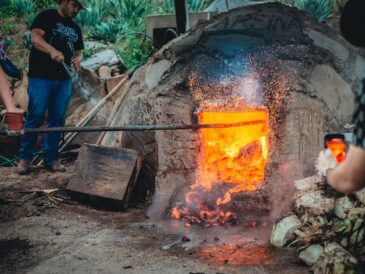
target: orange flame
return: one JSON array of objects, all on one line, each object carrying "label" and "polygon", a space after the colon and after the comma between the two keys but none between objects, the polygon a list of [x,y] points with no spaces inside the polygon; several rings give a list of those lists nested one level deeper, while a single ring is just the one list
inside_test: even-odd
[{"label": "orange flame", "polygon": [[193,223],[208,225],[227,224],[238,224],[238,218],[237,213],[231,211],[227,205],[232,199],[232,194],[244,191],[255,191],[263,181],[265,177],[265,168],[268,157],[268,113],[266,109],[261,108],[259,109],[251,109],[243,111],[231,112],[203,111],[198,114],[200,124],[225,124],[252,121],[262,121],[262,122],[240,127],[222,128],[209,128],[200,130],[201,150],[198,159],[197,178],[195,183],[185,197],[185,203],[179,203],[171,212],[172,217],[176,219],[186,219]]},{"label": "orange flame", "polygon": [[[219,129],[201,129],[202,149],[198,163],[197,178],[197,184],[209,190],[213,184],[221,182],[228,182],[237,184],[238,185],[229,191],[230,194],[246,190],[253,192],[264,179],[265,173],[265,167],[268,157],[268,139],[267,112],[264,110],[253,110],[244,112],[202,112],[198,115],[200,123],[204,124],[217,123],[222,124],[258,120],[262,120],[263,124],[257,124],[248,126]],[[229,194],[226,194],[223,199],[219,199],[218,204],[229,202]]]}]

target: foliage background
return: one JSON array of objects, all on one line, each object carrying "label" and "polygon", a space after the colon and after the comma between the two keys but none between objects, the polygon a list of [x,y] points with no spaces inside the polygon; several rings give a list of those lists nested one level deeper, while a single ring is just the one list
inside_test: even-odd
[{"label": "foliage background", "polygon": [[[100,41],[107,44],[113,48],[128,68],[130,68],[143,62],[153,50],[153,44],[150,38],[145,35],[146,25],[145,16],[155,14],[165,14],[174,12],[174,0],[86,0],[87,11],[81,11],[75,19],[83,30],[85,40],[93,40]],[[0,0],[0,15],[1,21],[0,30],[7,40],[8,53],[13,56],[15,62],[23,68],[27,66],[27,52],[31,48],[29,28],[37,13],[41,10],[47,8],[56,8],[55,0]],[[305,11],[315,16],[320,21],[324,21],[332,14],[341,10],[347,0],[277,0]],[[214,0],[188,0],[189,8],[192,11],[200,11],[205,9]],[[84,52],[85,57],[92,55],[92,52]]]}]

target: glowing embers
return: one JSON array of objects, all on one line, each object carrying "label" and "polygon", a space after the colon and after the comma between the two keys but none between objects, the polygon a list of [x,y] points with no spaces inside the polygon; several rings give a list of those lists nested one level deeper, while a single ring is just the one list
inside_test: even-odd
[{"label": "glowing embers", "polygon": [[261,121],[259,122],[245,126],[224,128],[214,128],[202,129],[200,132],[201,150],[198,156],[197,178],[195,183],[190,190],[185,196],[185,201],[176,205],[172,212],[172,216],[177,219],[183,219],[188,220],[187,225],[194,223],[199,223],[204,225],[231,224],[239,224],[239,210],[232,201],[232,197],[237,193],[245,191],[247,192],[255,191],[263,181],[265,177],[265,168],[268,158],[268,114],[266,109],[257,109],[243,112],[202,112],[198,114],[200,124],[224,124],[253,121]]}]

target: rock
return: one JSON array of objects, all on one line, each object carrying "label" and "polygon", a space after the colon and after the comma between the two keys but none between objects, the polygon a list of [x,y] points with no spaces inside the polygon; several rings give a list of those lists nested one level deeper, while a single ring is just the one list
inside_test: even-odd
[{"label": "rock", "polygon": [[307,193],[295,200],[294,204],[294,208],[296,213],[301,216],[307,214],[313,216],[327,215],[328,214],[332,212],[333,212],[335,205],[335,199],[326,197],[323,195],[322,191],[313,191],[315,192],[311,192]]},{"label": "rock", "polygon": [[322,254],[324,250],[323,246],[322,246],[318,244],[313,244],[315,245],[310,245],[310,246],[305,248],[298,251],[298,257],[304,262],[308,265],[311,266],[315,263]]},{"label": "rock", "polygon": [[299,218],[295,215],[292,215],[285,217],[275,223],[271,234],[270,243],[275,246],[277,247],[281,247],[285,246],[288,241],[292,239],[293,239],[293,232],[300,227],[302,223],[301,222]]},{"label": "rock", "polygon": [[314,274],[332,273],[341,274],[353,274],[357,273],[358,267],[358,259],[338,244],[333,242],[329,243],[326,243],[324,250],[322,254],[315,264],[311,268]]},{"label": "rock", "polygon": [[107,66],[101,66],[98,70],[98,74],[100,79],[102,80],[106,80],[110,78],[111,78],[111,68]]},{"label": "rock", "polygon": [[297,191],[302,192],[307,192],[312,191],[319,190],[319,186],[322,182],[323,184],[324,179],[322,176],[316,175],[314,176],[308,177],[300,180],[296,180],[294,183],[294,185]]},{"label": "rock", "polygon": [[352,201],[348,196],[344,196],[344,197],[337,199],[335,203],[335,207],[334,212],[336,216],[342,219],[344,219],[348,216],[347,215],[348,210],[354,207],[354,203]]},{"label": "rock", "polygon": [[355,193],[356,198],[363,204],[365,204],[365,187],[360,190],[356,192]]},{"label": "rock", "polygon": [[85,50],[90,50],[88,51],[96,52],[104,50],[108,48],[109,47],[105,44],[95,41],[85,41],[84,48],[85,46]]},{"label": "rock", "polygon": [[114,51],[110,49],[106,49],[93,55],[89,58],[85,60],[81,63],[81,67],[86,70],[89,70],[94,71],[103,65],[110,66],[111,66],[118,63],[119,61],[118,57]]}]

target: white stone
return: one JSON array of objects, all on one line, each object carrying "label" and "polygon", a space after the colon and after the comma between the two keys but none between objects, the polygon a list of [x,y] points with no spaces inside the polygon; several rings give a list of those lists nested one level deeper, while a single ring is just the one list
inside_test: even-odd
[{"label": "white stone", "polygon": [[101,65],[111,66],[118,63],[120,61],[119,60],[116,54],[113,50],[107,49],[105,50],[95,54],[88,59],[83,61],[81,64],[81,68],[88,70],[94,70],[98,69]]}]

